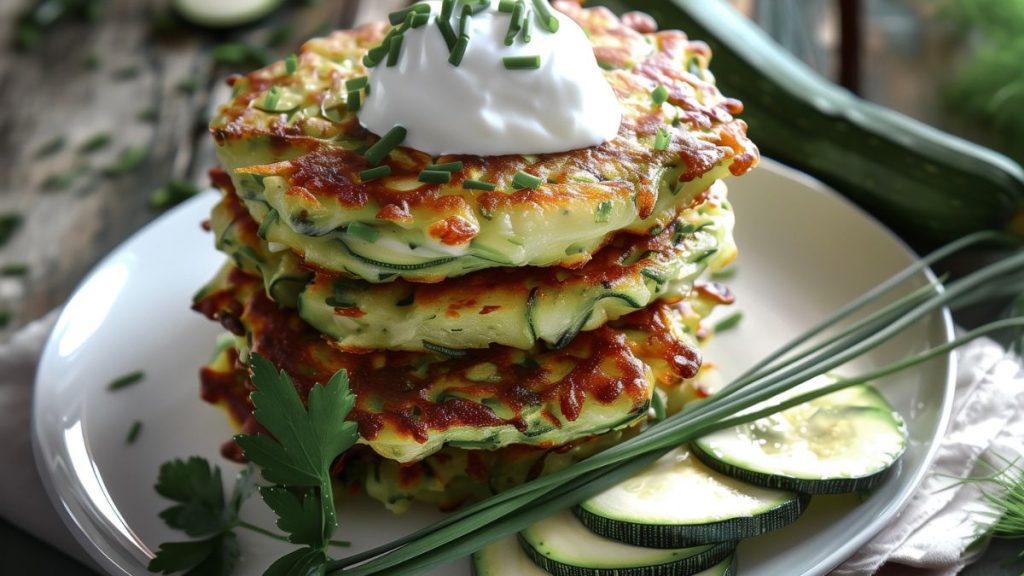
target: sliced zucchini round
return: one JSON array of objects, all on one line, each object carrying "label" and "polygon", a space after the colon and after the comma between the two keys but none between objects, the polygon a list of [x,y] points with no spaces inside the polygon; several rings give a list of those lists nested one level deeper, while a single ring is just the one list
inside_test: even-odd
[{"label": "sliced zucchini round", "polygon": [[244,25],[257,21],[270,13],[281,4],[281,0],[174,0],[173,6],[178,13],[188,21],[201,26],[216,28],[226,28]]},{"label": "sliced zucchini round", "polygon": [[519,533],[520,544],[527,555],[545,570],[556,576],[578,576],[582,575],[605,576],[683,576],[695,574],[712,567],[726,559],[735,547],[735,541],[694,547],[658,549],[633,546],[599,536],[590,531],[569,511],[563,511],[539,522]]},{"label": "sliced zucchini round", "polygon": [[637,546],[657,548],[674,548],[732,541],[754,536],[780,528],[796,520],[806,508],[811,497],[791,492],[758,487],[715,472],[695,458],[687,448],[681,447],[670,452],[639,474],[580,504],[575,511],[581,522],[592,531],[602,536]]},{"label": "sliced zucchini round", "polygon": [[[537,566],[522,549],[513,535],[490,544],[472,555],[472,565],[474,576],[546,576],[550,573]],[[696,574],[695,576],[733,576],[736,572],[735,554],[709,568]]]},{"label": "sliced zucchini round", "polygon": [[[756,485],[811,494],[835,494],[870,489],[878,485],[906,448],[906,429],[903,420],[879,392],[869,385],[857,385],[816,399],[750,423],[712,433],[693,442],[693,453],[710,467],[722,473]],[[835,376],[821,376],[795,388],[771,403],[835,382]]]}]

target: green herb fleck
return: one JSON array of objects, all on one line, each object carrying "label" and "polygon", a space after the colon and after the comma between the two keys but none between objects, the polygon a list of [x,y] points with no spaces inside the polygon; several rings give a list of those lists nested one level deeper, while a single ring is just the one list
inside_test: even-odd
[{"label": "green herb fleck", "polygon": [[107,386],[107,390],[111,392],[116,391],[133,386],[139,383],[144,379],[145,375],[143,371],[134,371],[121,376],[110,382]]},{"label": "green herb fleck", "polygon": [[254,68],[264,66],[270,61],[270,57],[266,50],[243,43],[239,42],[222,43],[214,46],[211,52],[211,57],[216,64],[241,67],[252,67]]},{"label": "green herb fleck", "polygon": [[724,332],[734,328],[739,324],[743,317],[742,312],[736,311],[716,322],[713,326],[713,331],[716,333]]},{"label": "green herb fleck", "polygon": [[514,3],[509,24],[504,41],[505,46],[511,46],[514,42],[515,38],[519,33],[523,26],[525,6],[521,0]]},{"label": "green herb fleck", "polygon": [[37,149],[34,155],[37,158],[41,158],[51,156],[64,148],[66,141],[64,137],[58,136],[47,141]]},{"label": "green herb fleck", "polygon": [[496,189],[496,184],[484,181],[472,179],[467,179],[462,181],[462,188],[466,189],[477,190],[492,191]]},{"label": "green herb fleck", "polygon": [[358,112],[361,108],[361,95],[360,91],[356,90],[352,90],[348,92],[346,102],[346,109],[350,112]]},{"label": "green herb fleck", "polygon": [[651,99],[654,104],[659,106],[663,104],[668,100],[669,94],[668,90],[662,85],[660,85],[652,91],[651,95]]},{"label": "green herb fleck", "polygon": [[370,243],[374,242],[380,237],[380,232],[376,227],[356,221],[349,224],[347,228],[347,233],[352,236]]},{"label": "green herb fleck", "polygon": [[98,133],[88,139],[79,146],[78,151],[81,153],[86,154],[98,151],[108,146],[112,141],[112,136],[108,133]]},{"label": "green herb fleck", "polygon": [[519,171],[513,176],[512,184],[515,189],[536,189],[544,181],[538,177],[523,171]]},{"label": "green herb fleck", "polygon": [[8,243],[16,232],[21,226],[23,222],[23,218],[19,213],[8,213],[0,214],[0,248]]},{"label": "green herb fleck", "polygon": [[469,41],[469,36],[465,34],[459,35],[459,37],[455,44],[455,45],[450,54],[449,63],[457,67],[460,66],[468,47]]},{"label": "green herb fleck", "polygon": [[424,348],[433,352],[452,358],[458,358],[465,357],[468,353],[464,350],[450,348],[424,340],[422,342]]},{"label": "green herb fleck", "polygon": [[298,66],[298,62],[296,54],[291,54],[285,58],[284,62],[285,64],[286,74],[291,75],[295,73]]},{"label": "green herb fleck", "polygon": [[42,182],[42,190],[49,192],[53,192],[62,191],[70,188],[81,178],[90,173],[89,167],[85,165],[76,165],[66,170],[48,175]]},{"label": "green herb fleck", "polygon": [[658,421],[664,420],[666,413],[665,398],[663,398],[662,393],[659,389],[655,388],[651,398],[651,407],[653,411],[655,420]]},{"label": "green herb fleck", "polygon": [[159,117],[159,111],[155,108],[151,107],[140,110],[136,115],[136,118],[140,121],[145,122],[152,123],[157,121]]},{"label": "green herb fleck", "polygon": [[392,37],[389,43],[386,64],[389,68],[395,66],[398,62],[403,44],[404,36],[402,35],[397,35]]},{"label": "green herb fleck", "polygon": [[30,268],[27,264],[18,263],[16,264],[10,264],[0,267],[0,276],[7,277],[22,277],[28,275]]},{"label": "green herb fleck", "polygon": [[132,424],[128,432],[125,440],[126,444],[130,445],[135,443],[139,436],[141,432],[142,428],[142,422],[136,419]]},{"label": "green herb fleck", "polygon": [[514,9],[517,4],[517,0],[502,0],[499,2],[498,11],[500,12],[507,13],[511,13]]},{"label": "green herb fleck", "polygon": [[89,70],[96,70],[100,68],[102,64],[102,61],[99,55],[95,53],[91,53],[83,59],[83,65]]},{"label": "green herb fleck", "polygon": [[539,69],[541,64],[540,55],[533,55],[531,56],[509,56],[503,58],[503,63],[505,68],[511,70],[524,70]]},{"label": "green herb fleck", "polygon": [[114,164],[103,169],[102,174],[112,177],[122,175],[133,171],[142,165],[149,156],[149,151],[148,147],[142,146],[129,146],[123,150]]},{"label": "green herb fleck", "polygon": [[450,182],[452,174],[448,171],[440,170],[424,170],[419,173],[418,178],[418,182],[428,183],[441,184]]},{"label": "green herb fleck", "polygon": [[437,17],[436,22],[440,30],[450,54],[455,47],[458,37],[451,25],[450,21]]},{"label": "green herb fleck", "polygon": [[423,3],[419,3],[404,9],[392,12],[388,16],[390,22],[392,26],[398,26],[404,22],[409,14],[417,14],[417,13],[429,15],[431,9],[430,5]]},{"label": "green herb fleck", "polygon": [[10,323],[11,317],[11,313],[7,310],[0,310],[0,329],[6,328]]},{"label": "green herb fleck", "polygon": [[728,280],[734,277],[738,271],[737,265],[732,265],[725,269],[711,272],[710,277],[712,280],[717,281]]},{"label": "green herb fleck", "polygon": [[595,223],[606,223],[609,221],[613,206],[612,201],[601,201],[598,205],[595,211]]},{"label": "green herb fleck", "polygon": [[394,150],[398,146],[406,139],[407,131],[403,126],[395,126],[379,140],[367,149],[364,156],[370,166],[376,166]]},{"label": "green herb fleck", "polygon": [[670,132],[665,127],[659,127],[655,139],[654,148],[657,150],[662,151],[667,149],[671,140]]},{"label": "green herb fleck", "polygon": [[443,0],[440,12],[440,19],[446,21],[450,19],[453,13],[455,5],[455,0]]},{"label": "green herb fleck", "polygon": [[121,81],[129,80],[138,77],[141,71],[138,66],[126,66],[116,70],[112,73],[112,77],[116,80]]},{"label": "green herb fleck", "polygon": [[200,89],[200,82],[198,78],[193,77],[181,80],[176,86],[177,90],[181,93],[187,95],[193,95]]},{"label": "green herb fleck", "polygon": [[463,161],[454,161],[452,162],[437,164],[431,164],[425,167],[425,170],[432,171],[440,171],[455,172],[463,169]]},{"label": "green herb fleck", "polygon": [[347,91],[360,90],[368,86],[368,76],[361,76],[359,77],[353,78],[346,80],[345,86]]},{"label": "green herb fleck", "polygon": [[359,173],[360,182],[367,182],[391,175],[391,167],[387,165],[383,165],[364,170]]},{"label": "green herb fleck", "polygon": [[421,27],[425,25],[429,22],[430,17],[429,13],[417,13],[412,16],[411,21],[411,28],[417,28]]}]

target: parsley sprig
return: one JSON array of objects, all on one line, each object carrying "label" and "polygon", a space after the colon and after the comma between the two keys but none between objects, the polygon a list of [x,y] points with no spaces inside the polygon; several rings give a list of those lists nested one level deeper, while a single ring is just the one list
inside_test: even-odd
[{"label": "parsley sprig", "polygon": [[[240,474],[230,498],[224,496],[220,470],[199,457],[165,463],[161,470],[156,487],[157,493],[177,503],[159,514],[168,525],[200,540],[163,544],[149,566],[150,571],[166,573],[183,572],[195,576],[229,574],[237,562],[239,552],[235,528],[243,528],[302,546],[273,563],[264,574],[268,576],[304,574],[328,561],[328,546],[348,544],[331,539],[337,526],[330,471],[331,463],[359,440],[355,424],[345,420],[356,400],[349,390],[347,374],[343,369],[335,374],[326,385],[314,385],[308,393],[308,406],[304,406],[289,375],[276,369],[270,361],[257,354],[252,354],[250,364],[252,372],[254,416],[269,434],[239,435],[236,439],[251,465]],[[263,479],[272,484],[258,489],[263,500],[277,516],[276,524],[284,536],[244,522],[239,516],[241,505],[256,489],[252,465],[259,466]]]}]

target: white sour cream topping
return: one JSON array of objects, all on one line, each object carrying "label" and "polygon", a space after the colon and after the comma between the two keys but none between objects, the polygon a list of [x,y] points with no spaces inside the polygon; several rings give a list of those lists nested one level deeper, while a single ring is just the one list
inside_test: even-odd
[{"label": "white sour cream topping", "polygon": [[[383,61],[369,72],[370,92],[358,115],[362,126],[381,136],[398,124],[409,131],[403,144],[436,156],[444,154],[497,155],[551,153],[598,145],[615,137],[622,119],[619,103],[596,61],[592,46],[582,29],[568,17],[552,9],[561,24],[554,34],[539,26],[536,17],[531,14],[531,42],[525,44],[519,35],[511,47],[504,42],[511,15],[497,11],[498,0],[489,9],[472,16],[468,28],[469,46],[459,67],[449,64],[449,51],[435,20],[440,13],[440,2],[432,2],[429,24],[406,30],[398,64],[390,68]],[[512,70],[504,68],[504,56],[540,56],[540,69]],[[452,26],[458,30],[458,13],[452,17]],[[525,5],[533,11],[530,0]]]}]

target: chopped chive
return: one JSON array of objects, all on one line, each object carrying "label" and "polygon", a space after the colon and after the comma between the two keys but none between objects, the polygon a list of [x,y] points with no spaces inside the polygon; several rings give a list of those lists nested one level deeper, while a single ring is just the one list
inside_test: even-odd
[{"label": "chopped chive", "polygon": [[528,10],[524,17],[521,32],[521,36],[523,43],[528,44],[532,40],[531,31],[531,21],[530,17],[531,15]]},{"label": "chopped chive", "polygon": [[459,27],[458,31],[460,36],[467,34],[467,29],[470,18],[472,16],[473,12],[470,6],[464,5],[461,11],[459,21]]},{"label": "chopped chive", "polygon": [[30,268],[27,264],[10,264],[0,268],[0,276],[7,277],[20,277],[28,275]]},{"label": "chopped chive", "polygon": [[518,171],[514,176],[512,182],[514,189],[521,189],[527,188],[531,189],[536,189],[543,181],[541,178],[525,172],[523,171]]},{"label": "chopped chive", "polygon": [[131,426],[125,440],[126,444],[134,444],[140,434],[142,427],[142,422],[136,419]]},{"label": "chopped chive", "polygon": [[345,86],[348,91],[359,90],[367,86],[368,84],[368,77],[364,76],[358,77],[346,80]]},{"label": "chopped chive", "polygon": [[425,170],[430,171],[440,171],[455,172],[463,169],[463,161],[454,161],[441,164],[431,164],[425,167]]},{"label": "chopped chive", "polygon": [[418,180],[425,183],[448,183],[451,179],[451,172],[442,170],[424,170],[419,173]]},{"label": "chopped chive", "polygon": [[139,67],[135,66],[125,66],[114,71],[112,75],[115,80],[129,80],[138,77],[141,71]]},{"label": "chopped chive", "polygon": [[423,26],[429,22],[430,17],[429,13],[417,13],[412,16],[411,25],[412,28],[418,28]]},{"label": "chopped chive", "polygon": [[15,213],[6,213],[4,214],[0,214],[0,247],[6,244],[13,236],[15,232],[19,229],[23,222],[23,218],[21,214]]},{"label": "chopped chive", "polygon": [[158,121],[159,111],[155,108],[151,107],[140,110],[136,115],[136,119],[143,122],[148,122],[150,123]]},{"label": "chopped chive", "polygon": [[165,185],[153,191],[150,195],[148,203],[150,208],[156,211],[162,211],[174,206],[198,194],[199,190],[195,184],[187,180],[175,179],[170,181]]},{"label": "chopped chive", "polygon": [[85,154],[91,153],[102,149],[106,147],[111,143],[112,139],[111,135],[108,133],[98,133],[81,144],[78,149],[79,152]]},{"label": "chopped chive", "polygon": [[461,64],[469,44],[469,37],[463,34],[458,38],[449,58],[449,63],[457,67]]},{"label": "chopped chive", "polygon": [[739,324],[743,317],[742,312],[736,311],[720,320],[714,324],[713,329],[715,333],[720,333],[734,328]]},{"label": "chopped chive", "polygon": [[453,50],[458,39],[456,34],[449,21],[439,17],[437,20],[437,24],[441,32],[450,53]]},{"label": "chopped chive", "polygon": [[504,68],[511,70],[521,70],[536,69],[540,68],[540,56],[536,55],[531,56],[512,56],[503,58]]},{"label": "chopped chive", "polygon": [[65,190],[71,187],[82,177],[89,173],[89,166],[79,164],[64,171],[48,175],[41,184],[44,191],[58,191]]},{"label": "chopped chive", "polygon": [[511,46],[522,27],[525,5],[520,1],[515,3],[510,20],[508,29],[504,40],[505,46]]},{"label": "chopped chive", "polygon": [[361,108],[361,96],[359,90],[353,90],[348,92],[346,103],[346,109],[351,112],[358,112]]},{"label": "chopped chive", "polygon": [[11,315],[10,311],[6,310],[0,310],[0,329],[6,328],[9,324],[11,319]]},{"label": "chopped chive", "polygon": [[176,86],[177,90],[182,94],[189,95],[196,93],[199,89],[200,83],[198,79],[193,77],[194,78],[187,78],[180,81]]},{"label": "chopped chive", "polygon": [[380,231],[376,228],[358,221],[354,221],[347,226],[347,233],[350,235],[370,243],[376,242],[380,235]]},{"label": "chopped chive", "polygon": [[278,86],[272,86],[264,96],[263,107],[266,111],[274,111],[279,103],[280,95],[280,90]]},{"label": "chopped chive", "polygon": [[465,189],[477,190],[492,191],[496,189],[496,184],[488,182],[472,179],[467,179],[462,181],[462,188]]},{"label": "chopped chive", "polygon": [[389,43],[389,46],[386,64],[388,67],[392,67],[397,64],[401,51],[404,37],[401,35],[395,35]]},{"label": "chopped chive", "polygon": [[502,0],[499,2],[498,11],[500,12],[507,13],[511,13],[515,7],[518,2],[515,0]]},{"label": "chopped chive", "polygon": [[406,139],[407,131],[403,126],[395,126],[379,140],[367,149],[364,156],[370,166],[377,166],[383,159],[389,155],[392,150],[402,143]]},{"label": "chopped chive", "polygon": [[470,13],[474,15],[490,7],[490,0],[469,0],[465,2],[464,9],[467,8],[469,9]]},{"label": "chopped chive", "polygon": [[658,421],[664,420],[666,416],[666,410],[665,401],[658,389],[654,389],[651,399],[651,407],[653,411],[655,420]]},{"label": "chopped chive", "polygon": [[440,12],[440,19],[444,21],[448,21],[451,17],[453,13],[455,5],[455,0],[443,0]]},{"label": "chopped chive", "polygon": [[137,384],[143,380],[145,376],[144,371],[135,371],[119,377],[110,382],[107,386],[107,390],[112,392],[120,390]]},{"label": "chopped chive", "polygon": [[362,61],[363,65],[367,68],[373,68],[377,66],[380,62],[379,58],[374,58],[371,52],[367,52],[363,57]]},{"label": "chopped chive", "polygon": [[296,72],[298,64],[297,57],[294,53],[285,58],[285,63],[286,72],[289,76]]},{"label": "chopped chive", "polygon": [[723,270],[720,270],[711,272],[710,277],[713,281],[727,280],[733,278],[736,274],[738,270],[736,265],[733,265]]},{"label": "chopped chive", "polygon": [[540,23],[548,32],[553,33],[557,32],[559,27],[559,21],[556,16],[552,13],[551,8],[547,1],[548,0],[532,0],[537,18]]},{"label": "chopped chive", "polygon": [[612,201],[601,201],[595,211],[595,223],[606,223],[609,221],[613,206]]},{"label": "chopped chive", "polygon": [[35,153],[35,158],[40,158],[50,156],[64,148],[66,141],[63,137],[59,136],[46,142],[37,149]]},{"label": "chopped chive", "polygon": [[655,105],[662,105],[668,100],[669,94],[668,90],[663,85],[659,85],[658,87],[653,90],[651,94],[651,98]]},{"label": "chopped chive", "polygon": [[429,15],[431,8],[429,4],[419,3],[404,9],[389,13],[389,22],[394,26],[402,24],[406,19],[409,14],[424,13]]},{"label": "chopped chive", "polygon": [[391,174],[391,167],[387,165],[383,165],[364,170],[359,173],[360,182],[367,182],[387,176]]},{"label": "chopped chive", "polygon": [[663,127],[660,127],[657,132],[655,140],[654,147],[657,150],[662,151],[667,149],[671,139],[669,131]]}]

